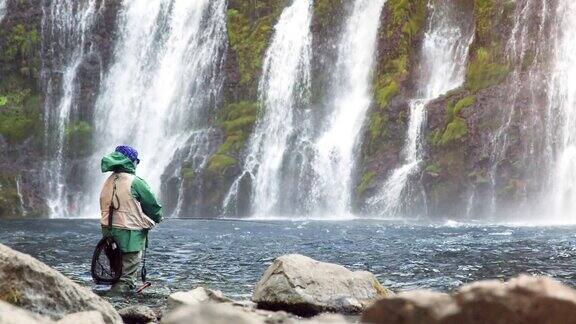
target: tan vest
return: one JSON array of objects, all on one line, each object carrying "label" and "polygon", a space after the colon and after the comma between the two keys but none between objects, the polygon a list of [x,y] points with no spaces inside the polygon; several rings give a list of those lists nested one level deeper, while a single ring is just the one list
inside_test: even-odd
[{"label": "tan vest", "polygon": [[[143,213],[140,202],[135,199],[132,195],[131,190],[132,185],[135,175],[127,173],[112,173],[105,183],[102,189],[100,198],[101,218],[101,224],[108,227],[109,207],[113,201],[114,206],[113,219],[113,227],[132,230],[149,229],[155,226],[154,221]],[[116,187],[114,199],[112,197],[114,190],[114,184],[116,181]]]}]

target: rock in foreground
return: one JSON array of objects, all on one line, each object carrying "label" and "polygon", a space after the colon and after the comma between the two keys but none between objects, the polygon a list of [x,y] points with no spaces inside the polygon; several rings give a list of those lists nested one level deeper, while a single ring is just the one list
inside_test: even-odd
[{"label": "rock in foreground", "polygon": [[419,324],[445,324],[468,323],[506,324],[545,323],[551,324],[576,323],[576,290],[569,288],[550,278],[542,277],[520,276],[505,283],[498,281],[483,281],[464,286],[450,296],[445,294],[425,292],[413,292],[382,299],[366,310],[362,317],[362,321],[367,323],[390,324],[394,323]]},{"label": "rock in foreground", "polygon": [[43,324],[53,324],[54,322],[50,320],[45,319],[38,315],[22,309],[7,303],[0,300],[0,324],[26,324],[30,323]]},{"label": "rock in foreground", "polygon": [[363,271],[353,272],[339,265],[316,261],[308,257],[300,255],[287,255],[277,258],[274,262],[266,271],[256,286],[252,298],[259,308],[271,310],[285,310],[301,316],[312,316],[322,312],[335,312],[349,314],[356,314],[361,312],[375,300],[393,294],[381,285],[373,274]]},{"label": "rock in foreground", "polygon": [[122,320],[112,305],[87,289],[77,284],[52,268],[28,255],[13,250],[0,243],[0,299],[6,300],[31,312],[47,316],[53,319],[59,319],[73,313],[94,310],[100,312],[106,323],[111,324],[122,323]]},{"label": "rock in foreground", "polygon": [[232,302],[232,300],[224,296],[222,292],[218,290],[213,290],[202,287],[198,287],[192,290],[184,292],[176,292],[172,294],[168,297],[168,308],[173,309],[177,307],[185,305],[190,306],[195,305],[201,303],[205,303],[210,302],[217,303]]}]

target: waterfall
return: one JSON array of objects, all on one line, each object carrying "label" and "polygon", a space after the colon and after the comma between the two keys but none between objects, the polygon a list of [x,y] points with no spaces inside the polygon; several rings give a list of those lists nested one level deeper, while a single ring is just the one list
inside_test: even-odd
[{"label": "waterfall", "polygon": [[5,14],[6,7],[6,4],[7,0],[0,0],[0,23],[3,19]]},{"label": "waterfall", "polygon": [[[113,64],[105,76],[95,108],[95,128],[96,147],[93,159],[97,160],[102,154],[112,151],[115,145],[124,144],[133,145],[139,150],[142,162],[137,172],[149,182],[153,190],[159,191],[161,178],[167,167],[173,160],[175,152],[193,143],[200,130],[208,127],[209,116],[215,106],[222,83],[221,73],[226,43],[226,0],[165,0],[143,1],[123,1],[119,19],[118,40],[114,51]],[[92,180],[94,193],[98,192],[100,183]],[[88,176],[94,179],[102,178],[94,172]]]},{"label": "waterfall", "polygon": [[551,191],[552,196],[550,200],[554,221],[567,222],[574,222],[573,212],[576,206],[576,2],[569,0],[561,0],[556,11],[556,21],[553,33],[552,71],[548,91],[550,95],[549,106],[549,114],[548,137],[552,138],[552,146]]},{"label": "waterfall", "polygon": [[[292,136],[303,131],[300,126],[305,122],[297,117],[298,111],[304,109],[304,102],[309,91],[310,79],[311,37],[312,0],[295,0],[282,13],[275,27],[275,31],[270,45],[266,52],[263,67],[263,74],[259,84],[259,99],[263,112],[249,141],[248,151],[244,168],[244,174],[248,174],[253,178],[252,211],[255,216],[269,216],[273,213],[279,212],[278,207],[281,196],[286,196],[288,189],[283,185],[282,174],[288,170],[282,168],[290,151],[289,141]],[[235,191],[243,175],[232,185]]]},{"label": "waterfall", "polygon": [[66,160],[67,133],[72,114],[78,113],[79,88],[78,71],[90,49],[87,44],[87,40],[93,26],[95,17],[97,11],[96,0],[83,1],[53,0],[48,7],[43,5],[42,37],[43,43],[43,53],[48,53],[50,62],[43,62],[44,69],[43,74],[47,74],[47,80],[44,80],[46,91],[46,96],[44,104],[44,119],[46,127],[46,145],[51,153],[51,157],[45,168],[48,187],[48,204],[52,217],[64,217],[69,216],[69,207],[75,204],[66,186],[67,179]]},{"label": "waterfall", "polygon": [[315,213],[332,217],[347,217],[351,209],[352,188],[355,165],[355,157],[363,124],[372,100],[372,73],[374,68],[377,40],[377,34],[380,23],[380,17],[385,0],[355,0],[351,14],[346,22],[345,28],[338,47],[338,58],[331,77],[331,99],[327,104],[329,111],[327,116],[314,143],[315,155],[313,159],[313,169],[316,176],[315,183],[309,194],[311,203],[314,207]]},{"label": "waterfall", "polygon": [[415,98],[409,102],[410,112],[409,122],[403,152],[403,164],[391,172],[390,176],[376,195],[368,201],[371,207],[388,216],[395,216],[401,211],[402,203],[406,198],[406,191],[411,176],[419,171],[423,153],[422,149],[423,143],[422,130],[426,120],[426,105],[436,98],[452,89],[459,87],[464,81],[469,46],[473,36],[472,29],[461,26],[455,21],[453,9],[448,2],[431,2],[432,15],[422,44],[421,55],[421,76],[418,82],[418,88]]}]

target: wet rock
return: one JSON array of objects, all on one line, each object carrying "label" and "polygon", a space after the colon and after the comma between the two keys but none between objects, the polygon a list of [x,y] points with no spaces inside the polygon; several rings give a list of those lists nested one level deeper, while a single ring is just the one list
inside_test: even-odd
[{"label": "wet rock", "polygon": [[173,309],[180,306],[187,305],[189,306],[194,305],[201,303],[211,302],[216,303],[232,302],[232,300],[224,296],[222,292],[218,290],[213,290],[202,287],[198,287],[194,289],[186,292],[178,292],[171,294],[168,298],[168,308]]},{"label": "wet rock", "polygon": [[42,316],[35,314],[7,303],[0,300],[0,324],[25,324],[29,323],[46,324],[50,324],[55,323],[50,320],[42,317]]},{"label": "wet rock", "polygon": [[85,312],[74,313],[66,316],[60,320],[55,323],[60,324],[80,324],[78,323],[87,324],[104,324],[105,322],[103,318],[101,313],[97,311],[89,311]]},{"label": "wet rock", "polygon": [[123,320],[127,324],[142,324],[147,323],[154,322],[158,320],[158,315],[150,308],[146,306],[140,305],[135,306],[131,306],[120,309],[119,313]]},{"label": "wet rock", "polygon": [[334,312],[350,314],[359,313],[375,300],[393,294],[381,285],[373,274],[363,271],[353,272],[339,265],[316,261],[308,257],[300,255],[287,255],[278,258],[266,271],[256,286],[252,298],[259,308],[271,310],[285,310],[301,316],[311,316],[324,312]]},{"label": "wet rock", "polygon": [[505,324],[542,323],[572,323],[576,317],[576,291],[554,280],[544,277],[521,276],[504,283],[497,281],[483,281],[464,286],[452,295],[419,292],[396,295],[379,301],[365,311],[362,317],[362,321],[368,323],[408,323],[445,324],[468,323]]},{"label": "wet rock", "polygon": [[122,323],[120,316],[110,304],[87,289],[75,283],[47,265],[25,254],[13,250],[0,243],[0,296],[8,296],[1,298],[5,300],[11,299],[19,306],[29,311],[55,319],[59,319],[68,314],[84,311],[94,310],[101,313],[105,322],[109,324]]},{"label": "wet rock", "polygon": [[206,304],[200,304],[193,306],[188,306],[182,307],[175,311],[169,314],[162,320],[161,324],[226,324],[230,323],[241,324],[265,324],[264,319],[260,316],[245,309],[240,307],[236,307],[225,303],[219,304],[210,303]]}]

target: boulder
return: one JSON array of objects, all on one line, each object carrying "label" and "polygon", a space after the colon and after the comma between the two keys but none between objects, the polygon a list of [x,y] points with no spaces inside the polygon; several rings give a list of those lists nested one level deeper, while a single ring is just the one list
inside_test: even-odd
[{"label": "boulder", "polygon": [[365,311],[362,316],[362,322],[369,323],[437,323],[448,315],[456,313],[457,307],[451,296],[447,294],[421,290],[423,291],[417,291],[403,292],[388,298],[382,299],[376,302]]},{"label": "boulder", "polygon": [[105,322],[101,313],[97,311],[89,311],[85,312],[80,312],[67,315],[55,323],[60,324],[80,324],[78,323],[87,324],[104,324]]},{"label": "boulder", "polygon": [[510,324],[539,323],[572,323],[576,321],[576,291],[550,278],[529,276],[525,275],[512,279],[505,284],[499,281],[483,281],[464,286],[452,296],[459,307],[458,313],[448,317],[444,322],[449,323],[460,323],[469,322],[473,319],[481,323],[506,323]]},{"label": "boulder", "polygon": [[118,311],[125,324],[140,324],[152,322],[156,322],[158,319],[158,315],[149,307],[141,305],[131,306],[123,308]]},{"label": "boulder", "polygon": [[237,307],[230,304],[222,303],[220,304],[208,303],[206,304],[199,304],[192,306],[184,306],[169,314],[162,320],[161,324],[227,324],[231,323],[238,324],[265,324],[263,317],[241,307]]},{"label": "boulder", "polygon": [[0,300],[0,324],[26,324],[30,323],[43,324],[53,324],[54,322],[49,319],[44,318],[40,315],[34,314],[26,310],[22,309]]},{"label": "boulder", "polygon": [[476,282],[462,287],[450,296],[442,294],[417,292],[396,295],[379,301],[365,311],[362,317],[362,322],[371,323],[400,323],[413,324],[417,323],[442,324],[469,323],[504,324],[543,323],[572,323],[576,317],[576,291],[554,280],[544,277],[521,276],[504,283],[496,280]]},{"label": "boulder", "polygon": [[0,243],[0,300],[12,299],[13,303],[29,311],[49,317],[55,320],[62,318],[66,315],[78,312],[94,310],[100,312],[105,322],[109,324],[122,323],[122,319],[112,305],[89,290],[77,284],[52,268],[30,256],[13,250]]},{"label": "boulder", "polygon": [[178,292],[171,294],[168,298],[168,308],[173,309],[180,306],[187,305],[189,306],[194,305],[201,303],[211,302],[216,303],[232,302],[232,300],[224,296],[222,292],[218,290],[213,290],[201,287],[198,287],[194,289],[186,292]]},{"label": "boulder", "polygon": [[374,301],[380,298],[392,295],[390,291],[382,286],[374,275],[365,271],[359,271],[353,272],[339,265],[316,261],[308,257],[300,255],[287,255],[277,258],[266,271],[261,279],[257,284],[253,293],[252,300],[257,304],[259,308],[271,310],[283,310],[305,317],[316,315],[322,312],[335,312],[349,314],[356,314],[361,312]]}]

